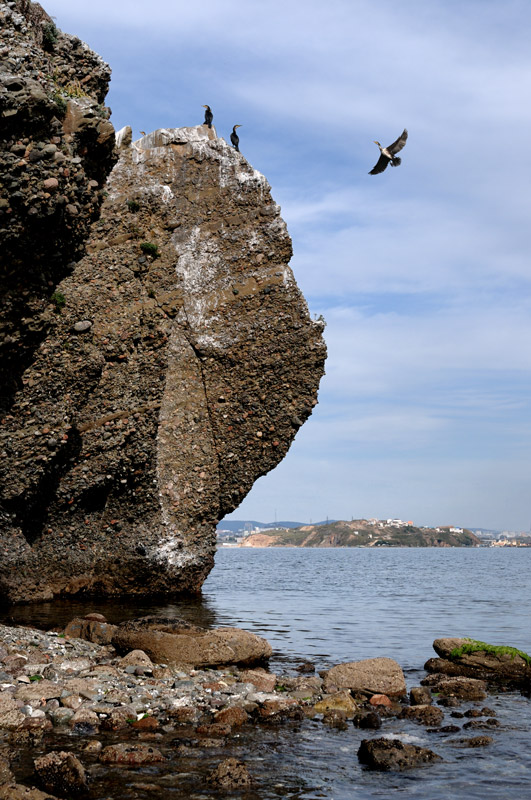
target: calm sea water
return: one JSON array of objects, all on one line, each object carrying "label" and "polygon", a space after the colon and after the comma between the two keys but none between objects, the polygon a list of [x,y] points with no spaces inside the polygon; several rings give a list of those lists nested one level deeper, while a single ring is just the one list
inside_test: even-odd
[{"label": "calm sea water", "polygon": [[[202,599],[161,606],[88,603],[59,603],[10,610],[12,619],[41,625],[60,624],[80,612],[99,610],[113,622],[147,613],[181,615],[205,625],[236,625],[265,636],[274,647],[273,670],[290,669],[303,660],[313,660],[318,669],[343,661],[380,656],[395,658],[405,671],[408,689],[421,681],[424,662],[433,655],[432,640],[442,636],[467,636],[498,644],[509,644],[531,653],[531,549],[258,549],[220,548],[216,557],[216,566],[204,586]],[[491,733],[495,741],[487,748],[461,751],[447,742],[457,734],[429,734],[423,727],[395,719],[374,735],[389,734],[433,749],[445,759],[441,764],[403,774],[370,773],[359,765],[356,755],[361,739],[372,735],[350,726],[346,732],[331,730],[318,721],[308,721],[299,726],[265,732],[245,758],[255,772],[263,776],[260,798],[291,797],[303,800],[366,800],[377,798],[500,800],[531,797],[531,701],[514,692],[488,697],[487,704],[495,710],[502,727]],[[463,722],[446,717],[445,723]]]}]

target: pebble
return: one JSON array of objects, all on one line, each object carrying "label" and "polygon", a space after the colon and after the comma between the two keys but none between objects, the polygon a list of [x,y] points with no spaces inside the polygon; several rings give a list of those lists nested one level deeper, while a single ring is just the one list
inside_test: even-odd
[{"label": "pebble", "polygon": [[81,333],[86,332],[92,328],[92,322],[88,320],[84,320],[74,323],[73,330],[77,333]]}]

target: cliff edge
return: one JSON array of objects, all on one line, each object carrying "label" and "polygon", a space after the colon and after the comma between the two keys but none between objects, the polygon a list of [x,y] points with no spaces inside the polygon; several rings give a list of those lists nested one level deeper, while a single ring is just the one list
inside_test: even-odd
[{"label": "cliff edge", "polygon": [[129,131],[119,133],[120,157],[109,178],[100,220],[93,224],[85,255],[59,285],[42,319],[47,333],[22,377],[22,385],[0,429],[3,531],[0,537],[0,594],[15,602],[86,592],[95,595],[168,595],[198,590],[213,565],[216,522],[240,504],[256,480],[282,461],[298,429],[313,410],[326,356],[321,323],[313,322],[289,267],[291,241],[266,179],[211,129],[201,127],[159,130],[131,144]]}]

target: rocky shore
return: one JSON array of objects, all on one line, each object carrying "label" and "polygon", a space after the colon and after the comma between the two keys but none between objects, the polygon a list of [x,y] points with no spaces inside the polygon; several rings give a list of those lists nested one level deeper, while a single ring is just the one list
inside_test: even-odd
[{"label": "rocky shore", "polygon": [[[206,798],[234,792],[252,793],[265,789],[261,775],[246,765],[263,732],[283,724],[285,731],[310,724],[326,725],[340,732],[360,728],[359,762],[367,768],[386,771],[410,769],[442,761],[436,749],[420,747],[386,732],[393,720],[420,727],[454,747],[477,748],[489,745],[501,728],[495,710],[489,707],[487,694],[498,681],[505,687],[508,661],[515,663],[510,684],[516,687],[515,670],[520,672],[519,689],[529,689],[530,666],[523,657],[510,653],[491,653],[488,679],[430,671],[420,686],[408,688],[400,665],[387,657],[340,664],[316,675],[312,664],[302,662],[292,674],[274,674],[266,668],[271,649],[263,638],[237,629],[202,630],[177,620],[149,618],[116,626],[108,625],[102,615],[93,614],[69,624],[64,631],[43,631],[22,627],[0,626],[0,800],[49,800],[82,796],[89,798],[140,798],[158,796],[171,785],[175,797],[189,797],[193,789]],[[436,640],[436,649],[457,661],[455,640]],[[500,670],[493,667],[493,658],[499,658]]]}]

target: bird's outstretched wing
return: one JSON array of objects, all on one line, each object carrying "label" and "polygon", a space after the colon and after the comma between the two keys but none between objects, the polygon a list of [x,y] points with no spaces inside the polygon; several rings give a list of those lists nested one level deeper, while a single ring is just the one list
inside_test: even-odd
[{"label": "bird's outstretched wing", "polygon": [[408,137],[408,132],[405,128],[400,136],[397,140],[387,147],[387,150],[393,155],[399,152],[405,145]]},{"label": "bird's outstretched wing", "polygon": [[381,154],[379,159],[375,166],[368,174],[379,174],[385,170],[389,162],[389,158],[383,154]]}]

